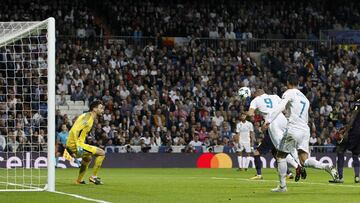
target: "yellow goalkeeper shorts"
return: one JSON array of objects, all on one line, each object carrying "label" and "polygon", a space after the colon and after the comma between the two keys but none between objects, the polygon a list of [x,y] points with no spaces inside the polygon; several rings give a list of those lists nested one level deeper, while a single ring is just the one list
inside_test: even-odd
[{"label": "yellow goalkeeper shorts", "polygon": [[79,158],[85,156],[92,155],[96,154],[97,147],[90,145],[86,144],[82,144],[81,148],[80,146],[76,147],[76,146],[67,147],[68,151],[71,151],[71,153],[74,153],[78,159]]}]

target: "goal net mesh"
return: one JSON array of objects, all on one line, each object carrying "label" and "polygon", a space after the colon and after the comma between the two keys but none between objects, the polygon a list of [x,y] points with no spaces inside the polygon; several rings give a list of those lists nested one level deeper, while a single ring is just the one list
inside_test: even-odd
[{"label": "goal net mesh", "polygon": [[47,157],[48,123],[47,119],[48,109],[48,66],[47,62],[48,52],[47,48],[48,38],[47,23],[41,22],[0,22],[0,190],[41,190],[47,185]]}]

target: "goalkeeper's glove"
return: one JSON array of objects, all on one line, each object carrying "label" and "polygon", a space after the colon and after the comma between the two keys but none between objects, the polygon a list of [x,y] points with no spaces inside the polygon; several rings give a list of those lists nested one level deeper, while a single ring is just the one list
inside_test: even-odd
[{"label": "goalkeeper's glove", "polygon": [[82,148],[78,146],[77,147],[77,154],[78,156],[82,156],[83,154],[83,148]]},{"label": "goalkeeper's glove", "polygon": [[74,163],[76,163],[80,169],[81,163],[77,158],[74,158]]}]

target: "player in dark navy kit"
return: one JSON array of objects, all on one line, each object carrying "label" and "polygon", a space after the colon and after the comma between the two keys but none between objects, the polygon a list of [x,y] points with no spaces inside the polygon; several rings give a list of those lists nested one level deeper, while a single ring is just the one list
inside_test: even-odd
[{"label": "player in dark navy kit", "polygon": [[360,93],[356,100],[353,104],[353,110],[351,114],[351,118],[349,124],[340,130],[338,136],[336,137],[337,141],[337,145],[336,149],[338,161],[337,159],[337,165],[339,176],[339,178],[334,180],[329,180],[330,183],[342,183],[344,182],[343,178],[344,156],[345,151],[348,150],[352,152],[353,165],[354,169],[355,176],[354,180],[355,184],[360,182],[359,177],[359,165],[360,143],[360,112],[359,114],[360,108]]}]

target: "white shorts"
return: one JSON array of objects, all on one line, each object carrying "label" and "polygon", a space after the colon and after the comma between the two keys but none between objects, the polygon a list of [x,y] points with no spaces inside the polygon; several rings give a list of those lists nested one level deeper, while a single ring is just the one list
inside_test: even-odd
[{"label": "white shorts", "polygon": [[291,128],[287,130],[279,146],[279,150],[288,153],[293,153],[294,151],[294,149],[304,151],[309,154],[309,146],[310,130],[302,130]]},{"label": "white shorts", "polygon": [[269,126],[268,132],[273,144],[276,149],[279,149],[279,146],[281,141],[284,136],[286,130],[287,124],[287,120],[283,114],[279,114],[279,115]]},{"label": "white shorts", "polygon": [[245,143],[241,142],[237,144],[236,149],[237,147],[236,151],[239,152],[241,152],[245,150],[246,153],[251,153],[251,148],[250,143]]}]

